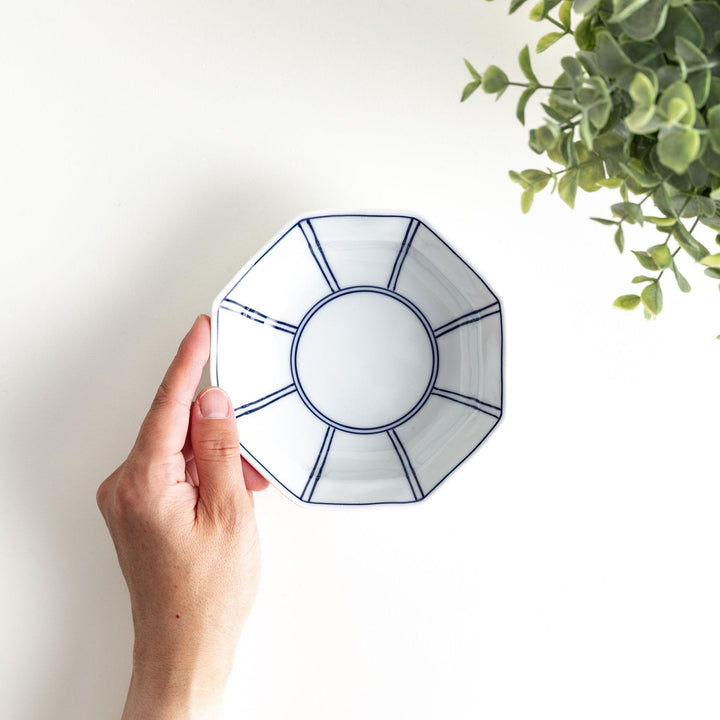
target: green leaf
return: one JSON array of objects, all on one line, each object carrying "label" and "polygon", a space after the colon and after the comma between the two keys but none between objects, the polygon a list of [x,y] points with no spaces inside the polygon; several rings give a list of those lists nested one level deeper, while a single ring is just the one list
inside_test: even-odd
[{"label": "green leaf", "polygon": [[516,116],[519,122],[524,125],[525,123],[525,109],[528,102],[536,90],[536,87],[529,87],[523,91],[518,100],[516,111]]},{"label": "green leaf", "polygon": [[578,168],[578,186],[587,192],[593,192],[598,190],[600,186],[598,183],[605,177],[604,164],[602,158],[597,154],[591,151],[581,142],[576,142],[575,145],[576,152],[579,163]]},{"label": "green leaf", "polygon": [[550,173],[535,169],[528,169],[520,172],[520,177],[531,187],[536,191],[542,190],[548,183],[552,177]]},{"label": "green leaf", "polygon": [[641,300],[640,296],[632,294],[628,294],[617,297],[614,302],[614,306],[626,310],[631,310],[635,308],[640,304]]},{"label": "green leaf", "polygon": [[545,19],[553,8],[562,2],[562,0],[540,0],[532,9],[529,15],[530,19],[534,21],[539,21]]},{"label": "green leaf", "polygon": [[598,65],[601,71],[605,76],[612,77],[616,77],[628,71],[633,69],[634,65],[630,59],[625,53],[612,35],[606,30],[599,30],[595,36],[595,53]]},{"label": "green leaf", "polygon": [[686,72],[678,66],[674,65],[663,65],[657,69],[656,73],[660,90],[663,90],[675,82],[685,80],[686,76]]},{"label": "green leaf", "polygon": [[708,59],[696,45],[688,39],[678,35],[675,39],[675,51],[679,59],[683,61],[688,68],[688,83],[691,89],[697,106],[702,107],[706,102],[710,91],[711,81],[711,73],[708,64]]},{"label": "green leaf", "polygon": [[715,254],[709,254],[700,259],[700,263],[708,267],[716,268],[720,268],[720,252]]},{"label": "green leaf", "polygon": [[515,171],[511,170],[508,173],[511,180],[516,183],[520,184],[524,189],[531,188],[531,183],[527,180],[519,173]]},{"label": "green leaf", "polygon": [[563,32],[550,32],[541,37],[538,42],[536,48],[536,52],[539,54],[546,50],[563,37],[567,33]]},{"label": "green leaf", "polygon": [[544,4],[541,0],[534,5],[529,14],[529,19],[535,22],[538,22],[543,19]]},{"label": "green leaf", "polygon": [[704,270],[704,274],[714,279],[720,279],[720,269],[716,268],[709,268],[709,267]]},{"label": "green leaf", "polygon": [[634,277],[631,282],[634,284],[638,284],[644,282],[653,282],[657,279],[655,278],[644,275],[640,275]]},{"label": "green leaf", "polygon": [[586,85],[577,91],[576,97],[582,108],[584,114],[596,129],[600,130],[606,125],[609,119],[612,108],[612,103],[606,82],[601,77],[592,77],[586,80]]},{"label": "green leaf", "polygon": [[667,185],[664,181],[661,185],[654,190],[652,195],[653,201],[658,209],[668,217],[677,217],[677,212],[675,209],[668,192]]},{"label": "green leaf", "polygon": [[673,106],[679,107],[678,101],[680,101],[684,107],[684,112],[680,113],[676,119],[669,121],[689,127],[694,125],[696,117],[696,109],[694,97],[690,86],[684,82],[678,81],[667,87],[662,93],[658,102],[658,107],[661,113],[663,113],[670,119],[673,115],[677,115],[677,110],[673,110]]},{"label": "green leaf", "polygon": [[634,75],[629,87],[628,91],[636,107],[648,108],[654,105],[657,91],[650,79],[646,74],[639,72]]},{"label": "green leaf", "polygon": [[715,214],[710,217],[699,217],[701,223],[706,226],[717,231],[720,231],[720,215]]},{"label": "green leaf", "polygon": [[498,67],[494,65],[490,65],[485,72],[482,78],[482,87],[485,92],[489,94],[500,93],[506,89],[509,83],[509,80],[506,74]]},{"label": "green leaf", "polygon": [[545,126],[538,127],[540,128],[530,130],[529,135],[529,147],[535,152],[540,154],[548,150],[555,141],[556,139],[549,127]]},{"label": "green leaf", "polygon": [[578,187],[578,174],[577,170],[573,168],[565,173],[561,178],[558,184],[558,192],[561,198],[570,208],[574,208],[574,204]]},{"label": "green leaf", "polygon": [[688,128],[672,128],[660,132],[657,148],[659,161],[664,165],[679,174],[684,173],[700,151],[700,136],[696,130]]},{"label": "green leaf", "polygon": [[645,73],[637,72],[629,85],[628,91],[633,102],[633,110],[624,119],[626,126],[631,132],[639,134],[648,134],[657,131],[663,122],[656,109],[655,103],[656,89],[650,78]]},{"label": "green leaf", "polygon": [[578,159],[576,145],[574,141],[572,132],[567,132],[562,138],[560,145],[560,152],[562,160],[566,167],[576,166],[578,163]]},{"label": "green leaf", "polygon": [[594,221],[607,226],[614,225],[618,225],[619,221],[615,220],[602,218],[598,217],[591,217],[590,219]]},{"label": "green leaf", "polygon": [[643,304],[648,311],[654,315],[660,314],[663,306],[663,297],[661,288],[658,282],[656,281],[645,286],[641,293],[641,297]]},{"label": "green leaf", "polygon": [[644,220],[654,225],[659,229],[666,230],[672,227],[676,224],[677,220],[671,217],[667,217],[651,216],[645,215]]},{"label": "green leaf", "polygon": [[648,249],[648,253],[653,259],[659,268],[663,269],[670,267],[672,260],[671,252],[666,244],[659,244],[661,245],[656,245]]},{"label": "green leaf", "polygon": [[560,21],[566,29],[571,30],[571,15],[572,3],[570,0],[566,0],[561,3],[558,12],[558,16]]},{"label": "green leaf", "polygon": [[626,163],[621,161],[620,166],[624,172],[641,187],[646,188],[653,187],[658,184],[658,180],[647,175],[645,172],[641,161],[635,158],[633,158]]},{"label": "green leaf", "polygon": [[574,88],[580,87],[585,73],[583,67],[575,57],[571,56],[566,56],[561,59],[561,66],[572,83]]},{"label": "green leaf", "polygon": [[574,0],[573,5],[573,9],[580,14],[587,15],[594,10],[600,4],[600,0]]},{"label": "green leaf", "polygon": [[630,251],[635,255],[642,267],[648,270],[654,271],[659,270],[659,268],[653,259],[648,253],[641,251]]},{"label": "green leaf", "polygon": [[[592,29],[593,17],[585,17],[576,26],[574,35],[576,43],[579,49],[583,51],[592,51],[595,47],[595,36]],[[577,0],[575,4],[577,5]]]},{"label": "green leaf", "polygon": [[[611,189],[616,189],[622,185],[624,179],[617,177],[610,177],[602,180],[598,180],[597,184],[603,187]],[[597,140],[594,144],[597,149]]]},{"label": "green leaf", "polygon": [[481,80],[474,80],[467,84],[464,88],[461,97],[461,102],[466,101],[481,85]]},{"label": "green leaf", "polygon": [[521,209],[523,213],[527,213],[530,209],[532,205],[534,198],[534,191],[532,188],[528,188],[523,191],[521,198]]},{"label": "green leaf", "polygon": [[509,11],[509,14],[512,14],[528,0],[511,0]]},{"label": "green leaf", "polygon": [[538,85],[540,84],[532,69],[528,45],[525,45],[520,52],[518,59],[520,68],[526,78],[532,83]]},{"label": "green leaf", "polygon": [[703,31],[703,42],[702,47],[707,51],[711,50],[717,45],[716,37],[716,33],[720,32],[720,7],[714,2],[692,2],[688,8],[692,13],[694,17]]},{"label": "green leaf", "polygon": [[708,255],[708,251],[685,227],[682,222],[678,222],[673,230],[673,236],[681,247],[696,261],[701,261],[704,257]]},{"label": "green leaf", "polygon": [[626,19],[641,9],[648,4],[649,0],[614,0],[613,5],[614,13],[610,19],[610,22],[618,23]]},{"label": "green leaf", "polygon": [[671,265],[672,270],[679,288],[681,292],[686,293],[691,291],[691,287],[689,283],[685,277],[681,274],[676,265],[674,260]]},{"label": "green leaf", "polygon": [[478,81],[481,81],[481,76],[478,72],[468,60],[464,58],[464,62],[468,70],[473,78]]},{"label": "green leaf", "polygon": [[704,39],[704,33],[698,22],[690,11],[685,7],[671,7],[685,4],[691,0],[676,1],[671,0],[664,25],[657,34],[656,41],[662,46],[666,53],[671,55],[675,49],[675,42],[678,37],[684,37],[698,47],[702,46]]},{"label": "green leaf", "polygon": [[640,204],[624,201],[626,202],[616,203],[611,206],[612,213],[617,217],[632,224],[637,223],[642,226],[644,222],[644,216]]},{"label": "green leaf", "polygon": [[714,151],[720,154],[720,103],[710,108],[707,114],[709,134],[710,142]]},{"label": "green leaf", "polygon": [[687,104],[682,100],[678,98],[672,98],[667,105],[666,114],[666,123],[671,124],[679,124],[688,113],[689,109]]},{"label": "green leaf", "polygon": [[610,22],[619,22],[622,29],[630,38],[640,41],[649,40],[655,36],[665,24],[669,4],[668,0],[617,0],[614,2],[615,14],[610,18]]},{"label": "green leaf", "polygon": [[592,150],[593,148],[593,131],[587,115],[583,115],[580,124],[580,136],[582,141],[587,149]]},{"label": "green leaf", "polygon": [[622,253],[624,249],[625,239],[623,230],[622,225],[619,225],[614,235],[614,241],[619,252]]}]

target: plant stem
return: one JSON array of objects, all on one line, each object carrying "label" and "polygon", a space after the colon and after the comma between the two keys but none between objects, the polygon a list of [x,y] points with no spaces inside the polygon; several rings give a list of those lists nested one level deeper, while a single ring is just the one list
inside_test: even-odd
[{"label": "plant stem", "polygon": [[569,33],[569,29],[560,22],[548,15],[546,15],[543,19],[547,20],[555,25],[559,28],[564,31],[564,35]]},{"label": "plant stem", "polygon": [[510,86],[516,86],[521,87],[528,88],[532,87],[536,89],[559,90],[571,91],[573,89],[570,87],[558,87],[550,86],[542,84],[530,83],[525,83],[509,81],[508,84]]}]

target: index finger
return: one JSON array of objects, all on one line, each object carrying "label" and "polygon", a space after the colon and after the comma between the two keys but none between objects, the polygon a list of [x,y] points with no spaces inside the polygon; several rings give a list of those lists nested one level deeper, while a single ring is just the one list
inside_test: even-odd
[{"label": "index finger", "polygon": [[189,424],[190,411],[194,395],[200,382],[202,371],[209,357],[210,347],[210,318],[206,315],[200,315],[184,338],[159,387],[150,409],[141,427],[135,447],[140,452],[167,457],[181,452],[185,443]]}]

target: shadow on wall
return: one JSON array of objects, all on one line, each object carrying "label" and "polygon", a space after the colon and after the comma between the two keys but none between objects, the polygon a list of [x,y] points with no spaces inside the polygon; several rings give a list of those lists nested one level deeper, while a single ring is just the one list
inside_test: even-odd
[{"label": "shadow on wall", "polygon": [[122,276],[113,275],[112,248],[108,248],[106,292],[67,323],[70,330],[49,358],[43,348],[29,348],[22,378],[11,379],[10,388],[34,378],[15,436],[7,439],[9,452],[4,453],[12,477],[22,479],[8,488],[5,500],[15,508],[13,521],[24,544],[19,574],[23,579],[22,592],[33,598],[21,608],[23,656],[12,659],[11,670],[17,674],[9,707],[25,707],[28,718],[117,720],[127,689],[131,664],[132,636],[129,601],[110,538],[95,503],[96,486],[125,458],[157,386],[179,342],[197,314],[210,311],[212,299],[247,259],[291,218],[309,208],[297,204],[299,193],[260,182],[245,187],[218,182],[216,186],[161,208],[156,221],[161,230],[152,233],[145,255]]}]

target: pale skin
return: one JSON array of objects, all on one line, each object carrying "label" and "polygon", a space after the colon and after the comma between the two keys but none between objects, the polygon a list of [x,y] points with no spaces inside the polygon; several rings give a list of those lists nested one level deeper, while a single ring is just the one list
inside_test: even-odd
[{"label": "pale skin", "polygon": [[183,340],[163,380],[128,458],[99,486],[96,500],[109,528],[129,591],[135,635],[132,674],[122,720],[209,720],[217,717],[240,634],[254,599],[259,579],[260,549],[254,512],[253,492],[265,489],[269,483],[240,457],[236,421],[229,398],[218,388],[204,388],[193,401],[210,348],[210,318],[201,314]]}]

